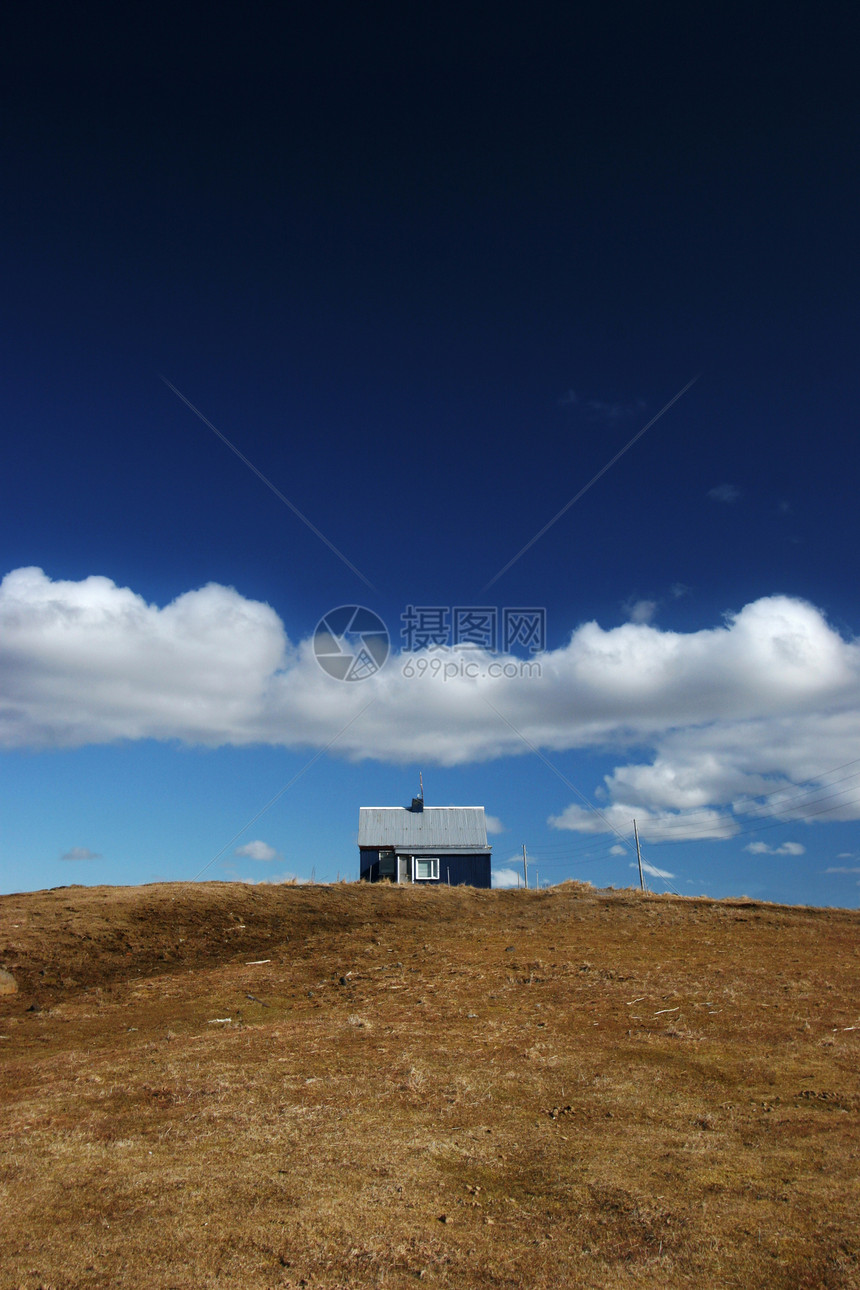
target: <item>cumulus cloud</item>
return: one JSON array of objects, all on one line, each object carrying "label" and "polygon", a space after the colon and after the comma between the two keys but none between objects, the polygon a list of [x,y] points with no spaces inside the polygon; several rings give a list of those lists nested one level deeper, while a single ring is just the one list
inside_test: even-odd
[{"label": "cumulus cloud", "polygon": [[[0,585],[0,745],[10,748],[72,747],[147,738],[210,746],[262,744],[333,751],[349,758],[455,766],[542,749],[546,754],[590,747],[619,749],[619,764],[603,779],[600,817],[576,802],[552,819],[556,828],[630,836],[634,816],[646,841],[732,837],[741,817],[860,819],[860,777],[840,779],[831,792],[824,770],[854,759],[860,735],[860,645],[837,632],[814,605],[788,596],[762,597],[704,630],[681,633],[634,621],[606,631],[593,621],[577,626],[563,646],[539,655],[540,673],[495,678],[485,674],[494,659],[479,649],[469,652],[474,676],[407,678],[396,655],[376,676],[357,684],[336,683],[317,666],[310,638],[293,642],[273,609],[218,583],[185,593],[162,608],[102,577],[56,582],[32,567],[11,572]],[[643,760],[624,762],[624,747],[648,750]]]},{"label": "cumulus cloud", "polygon": [[[641,837],[652,843],[658,842],[731,838],[738,830],[738,824],[730,814],[714,809],[703,811],[653,811],[638,803],[618,801],[602,807],[598,813],[576,803],[570,805],[560,815],[548,817],[551,827],[589,834],[611,833],[632,838],[634,817]],[[619,847],[616,855],[626,849]]]},{"label": "cumulus cloud", "polygon": [[623,607],[630,621],[637,624],[644,623],[650,623],[654,617],[658,607],[658,602],[653,599],[640,599],[626,602]]},{"label": "cumulus cloud", "polygon": [[214,584],[184,594],[161,610],[105,577],[53,582],[39,569],[27,568],[10,573],[0,584],[0,623],[4,637],[1,660],[5,697],[0,737],[5,745],[77,746],[136,738],[181,739],[190,743],[252,742],[260,735],[254,728],[276,672],[290,660],[283,625],[271,607],[242,598],[234,589]]},{"label": "cumulus cloud", "polygon": [[506,868],[493,869],[491,873],[492,886],[495,888],[514,888],[521,885],[521,872],[515,869],[504,867]]},{"label": "cumulus cloud", "polygon": [[294,873],[290,871],[263,877],[248,876],[233,868],[228,868],[226,881],[240,882],[250,885],[282,885],[287,884],[298,885],[309,884],[311,879]]},{"label": "cumulus cloud", "polygon": [[748,844],[744,849],[752,854],[788,855],[797,856],[805,854],[806,848],[801,844],[794,842],[787,842],[775,848],[761,841]]},{"label": "cumulus cloud", "polygon": [[634,416],[642,412],[647,405],[644,399],[639,398],[629,402],[596,398],[584,398],[573,389],[569,389],[556,400],[559,407],[576,408],[591,418],[613,422]]},{"label": "cumulus cloud", "polygon": [[644,400],[640,399],[630,402],[601,400],[592,398],[586,401],[584,405],[585,411],[591,416],[612,422],[637,415],[642,412],[646,405]]},{"label": "cumulus cloud", "polygon": [[732,504],[740,498],[741,494],[740,490],[734,485],[729,483],[723,483],[710,489],[708,493],[708,497],[716,501],[728,504]]},{"label": "cumulus cloud", "polygon": [[267,862],[282,859],[280,855],[273,847],[261,840],[254,840],[240,846],[234,852],[235,856],[248,858],[257,861],[263,861]]},{"label": "cumulus cloud", "polygon": [[243,879],[241,880],[259,885],[270,885],[293,884],[303,885],[309,884],[310,879],[296,874],[289,871],[280,874],[258,879]]},{"label": "cumulus cloud", "polygon": [[[642,862],[642,870],[651,876],[663,879],[671,879],[675,877],[675,874],[661,869],[644,860]],[[631,868],[638,869],[638,861],[633,861],[630,865]]]},{"label": "cumulus cloud", "polygon": [[102,858],[101,853],[95,853],[84,847],[74,847],[60,857],[62,861],[89,861]]}]

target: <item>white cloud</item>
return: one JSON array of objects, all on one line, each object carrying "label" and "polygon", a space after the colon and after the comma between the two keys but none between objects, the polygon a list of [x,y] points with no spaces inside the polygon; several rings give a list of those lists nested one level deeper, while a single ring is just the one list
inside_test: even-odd
[{"label": "white cloud", "polygon": [[80,582],[52,582],[38,569],[28,568],[9,574],[0,585],[0,622],[3,628],[3,666],[6,703],[0,738],[7,745],[75,746],[135,738],[180,739],[190,743],[249,742],[259,737],[259,716],[278,668],[288,663],[287,641],[279,617],[266,605],[244,599],[233,589],[213,584],[184,594],[163,609],[147,604],[141,597],[103,577],[90,577]]},{"label": "white cloud", "polygon": [[[590,833],[630,833],[634,816],[646,841],[733,837],[739,816],[803,819],[812,800],[826,819],[860,819],[860,778],[839,780],[831,798],[823,770],[853,760],[860,735],[860,645],[838,633],[815,606],[787,596],[762,597],[710,628],[682,634],[640,622],[605,630],[593,621],[577,626],[565,644],[540,656],[540,676],[408,679],[396,655],[373,679],[352,685],[332,681],[316,664],[310,639],[291,643],[275,610],[216,583],[184,594],[162,609],[104,577],[52,582],[40,569],[18,569],[0,583],[0,663],[4,703],[0,718],[0,745],[8,748],[73,747],[145,737],[211,746],[263,744],[320,750],[335,741],[334,751],[352,759],[457,765],[530,752],[525,740],[547,753],[609,745],[623,751],[601,787],[603,820],[575,803],[554,818],[555,827]],[[624,746],[650,750],[643,762],[623,763]],[[484,670],[494,659],[475,649],[469,659]]]},{"label": "white cloud", "polygon": [[236,856],[248,858],[257,861],[272,861],[282,859],[278,852],[268,844],[260,840],[255,840],[238,847],[234,852]]},{"label": "white cloud", "polygon": [[826,868],[825,872],[827,874],[856,874],[860,873],[860,866],[834,866]]},{"label": "white cloud", "polygon": [[613,833],[632,838],[634,816],[641,839],[652,843],[689,840],[722,839],[731,837],[738,831],[738,825],[731,816],[714,809],[694,811],[652,811],[638,803],[617,801],[607,806],[601,806],[599,815],[576,803],[569,805],[559,816],[550,816],[548,822],[554,828],[590,834]]},{"label": "white cloud", "polygon": [[290,871],[279,874],[260,878],[242,877],[238,875],[234,875],[236,881],[240,881],[253,885],[269,885],[292,884],[304,885],[310,883],[310,879],[306,877],[300,876]]},{"label": "white cloud", "polygon": [[95,853],[84,847],[74,847],[60,857],[64,861],[87,861],[102,858],[101,853]]},{"label": "white cloud", "polygon": [[491,874],[492,886],[495,888],[514,888],[521,885],[522,875],[520,871],[512,868],[501,868],[497,869],[493,869]]},{"label": "white cloud", "polygon": [[653,599],[639,599],[634,601],[625,603],[624,609],[630,621],[637,624],[649,623],[653,620],[659,603]]},{"label": "white cloud", "polygon": [[612,421],[636,415],[644,409],[645,403],[641,398],[631,403],[626,403],[619,401],[609,401],[598,399],[589,399],[585,405],[586,410],[590,415]]},{"label": "white cloud", "polygon": [[741,494],[740,490],[734,485],[729,483],[725,483],[716,486],[709,490],[708,497],[713,500],[728,504],[732,504],[740,498]]},{"label": "white cloud", "polygon": [[[671,879],[675,877],[675,874],[665,870],[660,869],[650,863],[643,860],[642,865],[643,871],[653,877],[665,879]],[[630,865],[631,868],[638,869],[638,861],[633,861]]]},{"label": "white cloud", "polygon": [[774,848],[763,842],[754,842],[747,845],[744,849],[752,854],[788,855],[797,856],[805,854],[806,848],[801,844],[794,842],[787,842],[775,848]]},{"label": "white cloud", "polygon": [[609,853],[614,856],[627,854],[628,849],[620,844],[614,844],[610,849]]},{"label": "white cloud", "polygon": [[487,833],[491,835],[497,835],[506,831],[505,827],[499,818],[485,813],[485,818]]},{"label": "white cloud", "polygon": [[639,398],[629,402],[605,400],[597,398],[583,399],[574,389],[569,389],[557,399],[557,406],[569,408],[578,407],[590,417],[601,419],[611,422],[640,414],[647,405],[644,399]]}]

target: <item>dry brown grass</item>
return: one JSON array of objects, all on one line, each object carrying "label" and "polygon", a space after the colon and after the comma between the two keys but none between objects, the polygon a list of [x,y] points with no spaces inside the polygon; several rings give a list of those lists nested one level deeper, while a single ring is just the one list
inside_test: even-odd
[{"label": "dry brown grass", "polygon": [[787,1290],[860,1286],[858,1163],[858,913],[601,892],[572,884],[542,893],[357,886],[163,885],[134,889],[74,889],[0,898],[0,966],[12,972],[20,990],[2,998],[2,1287],[402,1287],[417,1282],[469,1287],[783,1287]]}]

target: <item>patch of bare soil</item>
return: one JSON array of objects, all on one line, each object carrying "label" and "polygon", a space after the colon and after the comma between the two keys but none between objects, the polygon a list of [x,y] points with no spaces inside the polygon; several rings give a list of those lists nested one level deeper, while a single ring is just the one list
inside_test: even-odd
[{"label": "patch of bare soil", "polygon": [[122,889],[74,888],[0,898],[0,966],[17,987],[0,994],[0,1286],[23,1290],[119,1287],[406,1287],[418,1282],[465,1287],[776,1287],[793,1290],[860,1287],[860,1077],[860,914],[599,891],[575,884],[540,892],[348,885],[263,887],[210,883]]}]

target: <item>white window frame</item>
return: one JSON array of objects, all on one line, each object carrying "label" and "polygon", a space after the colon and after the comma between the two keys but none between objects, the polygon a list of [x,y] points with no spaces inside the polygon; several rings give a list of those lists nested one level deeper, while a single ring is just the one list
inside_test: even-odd
[{"label": "white window frame", "polygon": [[[425,881],[439,881],[439,873],[440,861],[438,857],[413,856],[412,857],[412,882]],[[418,864],[428,864],[432,867],[429,875],[419,875],[418,870]]]}]

